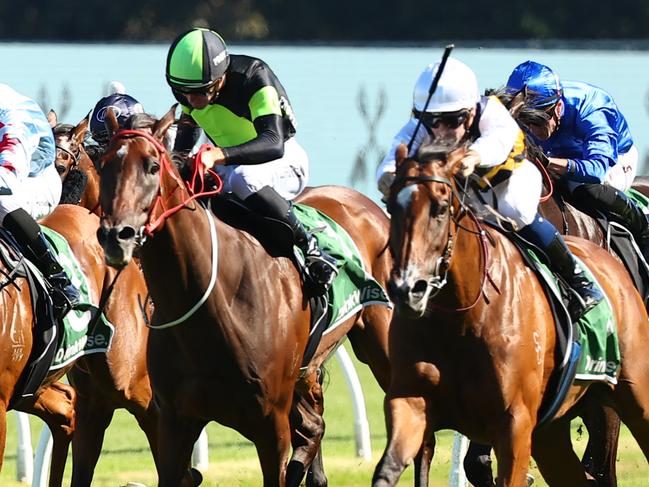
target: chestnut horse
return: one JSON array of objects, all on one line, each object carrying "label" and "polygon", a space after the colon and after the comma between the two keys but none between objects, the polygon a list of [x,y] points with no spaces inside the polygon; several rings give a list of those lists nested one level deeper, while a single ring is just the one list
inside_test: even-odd
[{"label": "chestnut horse", "polygon": [[[100,168],[100,202],[104,213],[99,234],[108,264],[119,268],[127,264],[138,246],[147,284],[155,305],[152,326],[165,327],[150,332],[147,364],[154,392],[161,409],[159,428],[158,466],[159,486],[178,486],[198,433],[211,419],[235,429],[255,444],[266,486],[298,485],[318,450],[324,430],[322,389],[317,377],[321,365],[355,323],[382,320],[384,325],[367,329],[386,329],[391,311],[381,306],[369,306],[324,335],[311,361],[301,370],[302,360],[309,333],[310,312],[296,266],[287,257],[272,257],[265,248],[247,233],[218,220],[191,197],[161,142],[174,117],[173,109],[147,130],[130,130],[114,133]],[[361,194],[343,187],[313,188],[303,200],[324,211],[346,229],[358,247],[366,268],[379,282],[386,282],[389,270],[389,257],[386,251],[387,221],[381,209]],[[111,133],[119,129],[111,111],[107,117]],[[291,446],[294,452],[288,465]]]},{"label": "chestnut horse", "polygon": [[625,269],[613,256],[592,242],[568,237],[573,252],[587,265],[607,294],[617,321],[622,364],[616,387],[578,382],[571,387],[555,419],[543,428],[534,430],[549,378],[555,364],[555,329],[551,308],[535,275],[526,267],[516,247],[499,231],[482,227],[460,201],[454,178],[467,147],[423,149],[417,159],[407,159],[405,145],[397,151],[397,173],[389,199],[392,214],[390,248],[394,259],[389,291],[397,307],[391,323],[389,349],[393,375],[385,403],[388,444],[373,477],[373,486],[393,486],[425,440],[434,442],[434,431],[452,428],[479,442],[493,445],[498,461],[498,486],[516,487],[523,485],[532,453],[548,485],[586,486],[586,476],[570,442],[570,419],[575,415],[574,405],[584,397],[596,397],[610,401],[634,435],[646,457],[649,450],[649,367],[643,357],[649,344],[646,309]]},{"label": "chestnut horse", "polygon": [[[31,308],[29,287],[22,278],[18,278],[15,285],[4,285],[0,294],[2,319],[1,340],[0,367],[3,372],[0,386],[0,467],[4,452],[6,433],[6,413],[18,382],[28,362],[32,348],[34,323]],[[67,455],[67,446],[75,427],[75,392],[73,388],[57,381],[70,369],[71,365],[50,372],[36,393],[33,402],[19,403],[18,409],[38,416],[46,422],[52,432],[55,450],[53,454],[49,485],[60,485]],[[98,303],[102,292],[116,272],[102,263],[103,253],[94,236],[99,224],[98,217],[77,206],[62,205],[40,222],[65,236],[88,279],[91,295]],[[127,277],[138,270],[130,266],[122,271]]]},{"label": "chestnut horse", "polygon": [[[117,279],[107,300],[104,312],[108,320],[116,326],[112,345],[106,354],[96,354],[80,357],[66,375],[77,392],[76,411],[76,429],[72,438],[73,459],[72,486],[90,486],[101,450],[104,436],[116,409],[124,408],[134,416],[147,437],[155,461],[158,409],[154,401],[146,366],[146,347],[149,331],[145,323],[152,313],[144,278],[138,266],[134,263]],[[57,153],[55,162],[63,183],[63,199],[67,198],[99,216],[99,175],[83,144],[88,127],[88,117],[83,118],[76,126],[57,124],[56,115],[52,111],[47,115],[54,130]],[[52,468],[64,468],[69,444],[61,442],[53,447],[53,458],[63,458],[63,465]],[[76,172],[83,175],[83,184],[79,189],[78,176],[73,185],[68,184]],[[197,473],[187,472],[198,480]],[[65,190],[70,190],[76,195],[72,197]]]}]

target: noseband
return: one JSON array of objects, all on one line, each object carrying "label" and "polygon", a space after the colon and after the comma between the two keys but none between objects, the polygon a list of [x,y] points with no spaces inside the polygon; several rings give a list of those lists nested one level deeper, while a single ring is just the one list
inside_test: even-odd
[{"label": "noseband", "polygon": [[[157,152],[160,166],[159,175],[160,183],[158,187],[156,198],[150,209],[148,214],[147,223],[138,230],[135,237],[136,245],[141,246],[148,236],[152,236],[165,220],[182,209],[186,207],[188,203],[202,197],[215,195],[221,192],[222,186],[222,182],[218,176],[216,176],[216,189],[208,191],[195,191],[187,186],[173,169],[165,146],[150,133],[142,130],[130,129],[124,129],[116,132],[111,138],[110,145],[120,139],[124,139],[138,137],[144,138],[154,146]],[[169,207],[162,194],[162,179],[164,174],[169,175],[177,184],[180,189],[187,194],[178,205]],[[159,206],[162,210],[158,218],[154,217],[154,212]]]},{"label": "noseband", "polygon": [[[437,260],[432,274],[428,280],[428,284],[435,290],[429,297],[434,297],[447,284],[447,276],[454,245],[454,241],[451,226],[451,221],[453,221],[453,205],[451,200],[447,210],[449,223],[447,229],[447,242],[444,250]],[[417,176],[407,176],[399,179],[404,182],[412,181],[417,185],[430,182],[443,184],[449,187],[453,195],[463,207],[462,202],[458,195],[456,190],[450,179],[442,177],[430,175],[419,175]]]}]

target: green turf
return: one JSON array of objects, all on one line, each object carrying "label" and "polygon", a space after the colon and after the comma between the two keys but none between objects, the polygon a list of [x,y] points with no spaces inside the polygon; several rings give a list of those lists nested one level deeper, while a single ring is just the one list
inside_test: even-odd
[{"label": "green turf", "polygon": [[[351,401],[336,359],[329,363],[330,372],[326,382],[325,406],[327,430],[323,447],[325,467],[331,485],[345,487],[368,486],[375,466],[385,444],[385,432],[382,409],[383,395],[366,366],[356,363],[364,391],[372,439],[373,461],[367,462],[355,457],[354,421]],[[139,481],[150,487],[156,485],[154,465],[143,434],[131,416],[118,410],[107,433],[103,452],[96,471],[93,487],[115,487],[123,485],[128,481]],[[211,422],[208,428],[210,466],[203,486],[261,486],[261,475],[253,446],[235,432]],[[618,456],[619,487],[637,487],[649,485],[649,469],[636,443],[627,431],[623,429]],[[431,472],[431,486],[447,486],[453,437],[451,432],[445,431],[438,434],[436,453]],[[4,467],[0,477],[2,487],[16,487],[23,485],[15,481],[16,455],[15,414],[10,413],[9,418],[7,447]],[[33,443],[36,447],[42,423],[36,417],[32,421]],[[575,431],[573,435],[575,447],[581,453],[588,438],[584,435],[580,437]],[[399,485],[412,485],[412,468],[408,468]],[[68,484],[71,470],[71,462],[65,471]],[[535,485],[546,486],[543,481],[539,480]],[[538,479],[538,472],[533,466],[532,471]]]}]

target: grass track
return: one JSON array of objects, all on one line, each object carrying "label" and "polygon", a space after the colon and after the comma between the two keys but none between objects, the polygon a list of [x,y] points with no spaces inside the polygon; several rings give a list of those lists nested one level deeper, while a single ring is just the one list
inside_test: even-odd
[{"label": "grass track", "polygon": [[[331,485],[337,487],[369,487],[374,467],[380,457],[385,441],[382,407],[383,395],[366,366],[356,363],[365,396],[372,439],[373,458],[371,462],[365,462],[355,457],[352,405],[338,363],[333,359],[329,365],[330,372],[326,379],[325,416],[327,430],[323,447],[325,467]],[[150,487],[156,485],[154,465],[144,436],[130,414],[118,410],[106,435],[104,450],[96,471],[93,487],[119,487],[130,481],[140,481]],[[254,447],[235,432],[212,422],[208,427],[210,466],[203,485],[211,487],[255,487],[262,484]],[[649,468],[633,438],[623,428],[618,457],[618,487],[649,487]],[[447,487],[453,436],[449,430],[438,433],[436,453],[431,472],[431,487]],[[15,481],[16,459],[15,413],[9,413],[7,448],[4,467],[0,477],[0,485],[4,487],[25,486]],[[580,455],[587,441],[586,435],[579,437],[576,432],[577,422],[574,426],[573,442]],[[37,418],[32,418],[32,434],[35,449],[42,424]],[[412,486],[412,468],[408,468],[399,485]],[[66,470],[66,480],[69,484],[71,459]],[[541,479],[534,485],[547,486]],[[532,471],[539,480],[538,472],[533,466]]]}]

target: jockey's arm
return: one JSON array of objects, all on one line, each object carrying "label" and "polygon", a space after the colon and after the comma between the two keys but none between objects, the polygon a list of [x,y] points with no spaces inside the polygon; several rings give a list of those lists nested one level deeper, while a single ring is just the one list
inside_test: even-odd
[{"label": "jockey's arm", "polygon": [[240,145],[223,148],[226,165],[245,165],[260,164],[281,158],[284,154],[284,142],[285,138],[284,129],[284,122],[281,116],[276,114],[268,114],[256,118],[253,122],[257,135],[257,137]]},{"label": "jockey's arm", "polygon": [[618,157],[618,147],[617,143],[618,137],[612,124],[608,119],[608,110],[596,110],[577,120],[574,130],[576,135],[584,141],[582,156],[569,159],[567,163],[567,169],[564,176],[571,180],[586,183],[600,183],[604,180],[609,169],[617,163]]},{"label": "jockey's arm", "polygon": [[508,112],[504,105],[494,97],[490,97],[481,116],[479,123],[480,135],[476,141],[470,146],[470,150],[477,152],[480,157],[479,167],[491,167],[501,164],[506,161],[517,139],[520,129],[518,125]]}]

